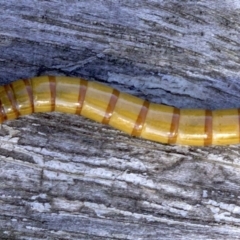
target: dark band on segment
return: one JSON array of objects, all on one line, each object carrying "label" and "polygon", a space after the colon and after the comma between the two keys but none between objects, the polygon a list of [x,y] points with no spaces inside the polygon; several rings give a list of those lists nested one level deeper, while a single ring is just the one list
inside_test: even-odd
[{"label": "dark band on segment", "polygon": [[0,99],[0,123],[2,123],[7,120],[7,116],[4,108],[2,104],[2,102]]},{"label": "dark band on segment", "polygon": [[119,97],[120,92],[118,90],[114,89],[113,88],[113,93],[112,91],[111,97],[109,101],[109,103],[106,110],[105,115],[102,121],[103,124],[109,124],[109,122],[115,107],[118,99]]},{"label": "dark band on segment", "polygon": [[23,79],[24,85],[25,83],[25,88],[27,92],[29,98],[30,106],[32,113],[34,112],[34,103],[33,92],[32,87],[29,80],[27,79]]},{"label": "dark band on segment", "polygon": [[168,140],[169,145],[170,144],[175,144],[177,140],[178,131],[179,127],[180,113],[180,109],[176,108],[174,108],[173,113],[170,129],[170,132]]},{"label": "dark band on segment", "polygon": [[14,92],[12,87],[9,83],[9,85],[4,85],[4,88],[8,98],[12,106],[12,109],[16,116],[16,118],[20,116],[18,115],[20,115],[18,106],[17,102],[15,98]]},{"label": "dark band on segment", "polygon": [[49,80],[50,91],[51,97],[51,111],[54,111],[55,110],[56,100],[56,77],[52,76],[48,76]]},{"label": "dark band on segment", "polygon": [[78,105],[76,110],[76,114],[80,115],[83,107],[84,102],[87,89],[88,85],[88,82],[86,80],[82,79],[80,79],[79,91],[78,100]]},{"label": "dark band on segment", "polygon": [[134,127],[131,134],[133,136],[139,137],[141,134],[142,130],[146,117],[149,107],[150,103],[149,102],[145,100],[142,106],[137,119],[135,123]]},{"label": "dark band on segment", "polygon": [[211,128],[213,128],[212,123],[212,111],[210,110],[205,110],[205,126],[204,131],[206,138],[205,136],[204,142],[204,146],[208,146],[212,144],[212,138],[213,132],[212,134],[213,129]]}]

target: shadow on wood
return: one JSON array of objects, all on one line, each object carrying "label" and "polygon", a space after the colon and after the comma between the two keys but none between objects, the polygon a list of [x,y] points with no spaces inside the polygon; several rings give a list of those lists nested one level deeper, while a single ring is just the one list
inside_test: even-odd
[{"label": "shadow on wood", "polygon": [[[0,191],[0,235],[1,239],[154,239],[240,239],[239,224],[239,182],[239,146],[199,148],[163,145],[130,137],[116,130],[77,116],[55,113],[49,114],[36,114],[3,124],[0,133],[0,178],[1,182]],[[122,1],[118,2],[106,1],[63,1],[59,2],[31,1],[18,2],[10,0],[1,4],[0,19],[1,83],[44,74],[56,74],[72,76],[79,76],[100,81],[120,90],[154,102],[183,107],[216,109],[221,108],[235,108],[240,106],[239,87],[239,7],[236,2],[214,1],[181,2],[169,1]]]}]

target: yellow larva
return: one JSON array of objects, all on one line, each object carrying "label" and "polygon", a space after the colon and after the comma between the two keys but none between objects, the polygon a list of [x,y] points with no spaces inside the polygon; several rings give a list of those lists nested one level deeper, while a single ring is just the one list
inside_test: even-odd
[{"label": "yellow larva", "polygon": [[120,92],[112,88],[96,82],[88,82],[83,79],[77,78],[45,76],[29,79],[19,80],[4,86],[0,86],[0,123],[6,120],[11,120],[23,115],[30,114],[34,112],[44,112],[55,111],[74,114],[78,114],[101,123],[108,124],[131,135],[144,138],[150,140],[168,144],[190,145],[201,146],[235,144],[240,143],[240,109],[218,110],[212,111],[208,110],[188,109],[179,109],[164,105],[151,103],[125,93]]}]

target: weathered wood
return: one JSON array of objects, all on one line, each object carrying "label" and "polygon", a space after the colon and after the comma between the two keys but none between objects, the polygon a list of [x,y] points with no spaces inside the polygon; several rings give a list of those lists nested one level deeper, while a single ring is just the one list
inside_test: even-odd
[{"label": "weathered wood", "polygon": [[[0,239],[187,239],[240,239],[240,204],[239,200],[240,184],[239,172],[240,168],[239,146],[198,148],[163,145],[130,137],[116,130],[80,117],[56,113],[36,114],[3,124],[0,133]],[[82,76],[90,80],[94,79],[108,84],[118,89],[155,102],[161,102],[178,107],[217,108],[240,107],[239,67],[240,5],[235,1],[148,1],[39,1],[17,1],[10,0],[0,2],[0,82],[4,83],[41,74],[61,74],[71,76]]]}]

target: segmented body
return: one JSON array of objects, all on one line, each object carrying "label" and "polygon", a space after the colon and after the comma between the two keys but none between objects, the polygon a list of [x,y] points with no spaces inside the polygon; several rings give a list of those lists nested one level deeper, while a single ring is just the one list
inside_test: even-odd
[{"label": "segmented body", "polygon": [[204,146],[215,145],[235,144],[240,143],[240,109],[218,110],[180,109],[164,105],[151,103],[131,95],[123,93],[102,84],[95,82],[90,82],[77,78],[45,76],[29,79],[19,80],[4,86],[0,86],[0,123],[28,114],[35,112],[46,112],[55,111],[80,115],[104,124],[108,124],[131,135],[163,143],[172,144]]}]

